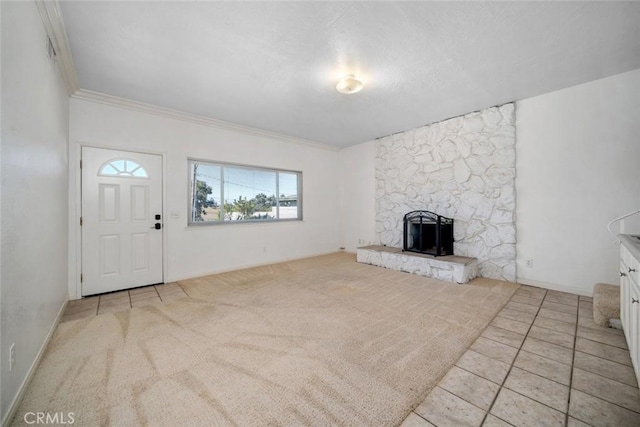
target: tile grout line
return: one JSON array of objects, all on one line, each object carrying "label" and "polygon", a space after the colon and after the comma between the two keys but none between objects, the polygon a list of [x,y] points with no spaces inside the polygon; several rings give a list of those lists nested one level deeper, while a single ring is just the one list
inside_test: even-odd
[{"label": "tile grout line", "polygon": [[[487,326],[491,326],[494,328],[511,333],[514,333],[520,335],[524,335],[525,337],[528,335],[529,329],[525,334],[518,332],[514,331],[500,327],[495,325],[490,324]],[[510,347],[519,349],[521,347],[515,347],[511,346]],[[532,324],[531,324],[530,327],[534,325]],[[502,344],[507,345],[509,344],[504,344],[504,343]],[[522,323],[524,322],[519,322]]]},{"label": "tile grout line", "polygon": [[[623,363],[594,354],[585,351],[577,350],[575,351],[580,353],[607,361],[616,363],[620,365],[630,367],[634,367],[630,364],[627,364]],[[626,349],[597,341],[592,340],[582,337],[576,337],[576,339],[579,338],[583,340],[592,342],[593,343],[604,345],[614,348],[618,350],[626,351],[630,350]]]},{"label": "tile grout line", "polygon": [[[581,336],[578,337],[584,340],[600,344],[615,348],[616,349],[630,352],[630,348],[621,347],[611,344]],[[582,351],[580,352],[584,353],[586,352]],[[600,357],[595,355],[594,355],[596,357]],[[614,335],[617,336],[619,335]],[[591,353],[586,353],[589,354]],[[615,362],[618,363],[620,362]]]},{"label": "tile grout line", "polygon": [[[569,336],[569,337],[573,336],[569,334],[565,332],[564,332],[538,325],[532,325],[538,328],[543,329],[546,331],[551,331],[551,332]],[[539,337],[534,336],[532,337],[541,341],[561,347],[569,349],[572,349],[570,348],[554,342],[549,341]],[[575,342],[575,334],[573,337]]]},{"label": "tile grout line", "polygon": [[163,302],[164,302],[161,295],[160,294],[160,293],[157,288],[157,286],[153,285],[155,286],[153,286],[156,293],[156,294],[162,303]]},{"label": "tile grout line", "polygon": [[[450,394],[478,409],[485,412],[484,418],[483,419],[483,423],[488,413],[482,408],[453,392],[449,390],[438,385],[440,382],[436,385],[429,393],[430,394],[437,388],[439,388],[445,392]],[[477,375],[472,372],[458,366],[454,365],[450,370],[454,367],[456,367],[469,373],[475,375],[488,381],[493,384],[498,385],[498,384]],[[427,418],[417,413],[415,414],[419,416],[426,421],[437,426],[434,422],[431,421]],[[411,411],[414,412],[416,411]]]},{"label": "tile grout line", "polygon": [[[578,389],[574,389],[589,396],[607,403],[622,409],[638,414],[640,414],[640,412],[633,409],[629,408],[608,400],[606,400],[589,392]],[[588,371],[584,371],[589,373],[618,383],[623,385],[627,385],[628,384],[620,383],[619,381],[608,379],[610,378],[604,377],[603,377],[595,373]],[[580,420],[580,421],[586,423],[584,424],[589,424],[584,421]],[[576,368],[579,369],[581,368]]]},{"label": "tile grout line", "polygon": [[[488,381],[499,386],[499,388],[497,392],[495,397],[493,399],[487,410],[483,410],[485,409],[479,407],[473,403],[468,401],[460,396],[446,389],[442,389],[445,391],[459,398],[473,406],[483,411],[484,411],[484,415],[480,425],[482,425],[485,421],[493,404],[502,387],[510,371],[510,368],[505,377],[505,379],[500,383],[502,384],[498,384],[492,381],[487,379],[487,381]],[[520,347],[516,348],[503,343],[501,343],[490,338],[482,337],[482,333],[484,332],[484,330],[478,338],[480,338],[481,337],[500,344],[506,345],[510,347],[518,350],[518,351],[514,357],[514,359],[511,363],[511,367],[515,358],[519,352],[519,348],[522,346],[524,342],[524,338],[520,346]],[[456,361],[454,365],[447,372],[448,373],[453,367],[457,367],[457,368],[474,375],[479,376],[480,378],[484,378],[468,370],[461,367],[457,366],[458,361]],[[514,293],[510,299],[504,304],[500,310],[501,311],[505,308],[508,303],[511,302],[511,298],[516,294]],[[489,322],[485,328],[485,331],[488,326],[492,326],[492,325],[491,324],[495,318],[499,316],[496,314],[493,319]],[[416,413],[421,418],[430,423],[432,422],[428,419]],[[494,327],[504,330],[508,332],[513,332],[502,328],[496,327],[498,326],[493,326]],[[442,379],[435,385],[434,389],[439,387],[439,385],[438,385]],[[477,353],[487,357],[491,357],[481,353]],[[518,311],[522,313],[526,313],[515,309],[513,310]],[[434,391],[432,390],[428,393],[430,394]],[[467,351],[471,350],[471,348],[468,348]],[[416,412],[412,410],[412,412],[414,412],[415,413]],[[535,321],[535,317],[534,315],[534,319]],[[512,320],[514,319],[510,319],[508,320]],[[525,338],[526,340],[526,336],[525,334]],[[492,356],[491,359],[493,360]],[[507,319],[509,318],[504,318]],[[446,372],[445,374],[446,377]]]},{"label": "tile grout line", "polygon": [[189,297],[189,295],[185,290],[183,286],[181,285],[179,281],[174,282],[177,284],[187,297]]},{"label": "tile grout line", "polygon": [[[569,415],[569,406],[571,402],[571,396],[574,389],[573,387],[573,378],[575,369],[581,369],[589,373],[606,379],[623,385],[629,385],[616,380],[585,369],[575,367],[575,357],[578,352],[600,359],[623,366],[628,366],[609,359],[604,358],[577,350],[575,347],[577,341],[578,323],[576,323],[576,333],[574,341],[574,345],[571,369],[568,404],[565,421],[565,425],[568,425]],[[638,414],[639,412],[629,408],[627,408],[616,403],[604,399],[589,392],[575,389],[585,394],[613,405],[618,407]],[[579,337],[594,342],[607,345],[629,351],[613,345],[587,339],[589,338]],[[580,421],[591,426],[588,422],[581,420]]]},{"label": "tile grout line", "polygon": [[[413,410],[410,412],[416,415],[428,423],[432,423],[424,417],[417,413]],[[405,418],[405,419],[409,417],[408,416],[406,417]]]},{"label": "tile grout line", "polygon": [[[556,321],[566,323],[573,324],[572,322],[568,322],[564,320],[552,318],[553,317],[548,317],[542,314],[541,314],[538,316],[544,319]],[[548,309],[544,309],[551,311],[555,313],[567,314],[569,313],[564,313]]]},{"label": "tile grout line", "polygon": [[[565,426],[568,426],[570,414],[570,409],[571,399],[573,387],[572,388],[573,383],[574,369],[575,365],[576,349],[577,336],[578,330],[579,312],[579,304],[578,306],[578,312],[576,316],[575,332],[572,353],[571,369],[570,373],[569,384],[569,391],[567,399],[567,410],[565,414]],[[578,305],[580,301],[578,297]]]},{"label": "tile grout line", "polygon": [[[527,322],[519,321],[521,320],[511,319],[506,317],[500,316],[499,314],[497,315],[496,315],[489,325],[490,326],[492,326],[506,330],[509,330],[496,325],[492,325],[493,321],[497,318],[505,319],[511,321],[521,323],[525,325],[527,324]],[[510,332],[514,332],[516,331],[512,331]]]},{"label": "tile grout line", "polygon": [[[609,359],[592,354],[584,352],[584,351],[575,350],[574,353],[578,353],[578,352],[589,356],[622,366],[627,367],[632,367],[632,365],[628,365]],[[619,382],[621,382],[616,380],[597,373],[589,371],[589,370],[581,368],[577,368],[583,370],[611,380],[614,381]],[[620,347],[610,346],[621,350],[628,351],[630,350],[619,348]],[[604,344],[596,341],[591,341],[601,344]],[[633,386],[634,385],[630,385],[631,387],[638,388]],[[578,337],[581,338],[583,337]]]},{"label": "tile grout line", "polygon": [[[555,380],[542,376],[536,373],[523,368],[518,368],[531,374],[544,379],[561,385],[566,386],[571,390],[572,381],[574,365],[574,359],[577,352],[581,353],[609,362],[614,363],[618,365],[625,366],[629,366],[616,361],[612,360],[588,353],[576,350],[575,345],[577,338],[581,338],[586,340],[600,344],[606,345],[622,350],[628,350],[613,345],[592,340],[582,337],[578,337],[577,332],[577,328],[580,326],[576,323],[574,326],[576,332],[574,336],[574,348],[570,348],[554,343],[545,340],[541,338],[535,337],[531,337],[536,339],[545,343],[557,346],[572,352],[572,360],[571,364],[567,364],[551,358],[536,353],[532,353],[539,357],[547,360],[555,362],[560,363],[571,368],[570,382],[568,386]],[[593,397],[604,401],[619,407],[633,412],[640,413],[640,412],[636,411],[635,410],[604,399],[591,393],[586,391],[578,390],[588,395]],[[584,371],[597,376],[616,383],[633,387],[633,386],[609,377],[601,375],[599,373],[590,371],[590,370],[583,369]],[[531,399],[543,405],[556,410],[558,409],[553,408],[544,403],[532,398]],[[490,338],[484,337],[482,338],[501,344],[506,345],[508,344],[501,343]],[[495,327],[510,332],[514,332],[509,330],[504,329],[497,326],[493,326]],[[550,330],[554,332],[559,332],[554,330],[538,326],[538,327]],[[474,373],[466,370],[466,369],[458,367],[460,369],[462,369],[473,374]],[[562,321],[554,319],[550,319],[555,321],[562,322]],[[528,332],[524,339],[529,337]],[[570,335],[565,333],[564,333],[566,335]],[[499,388],[502,389],[502,386]],[[514,393],[521,394],[516,392]],[[457,396],[461,398],[463,397]],[[519,354],[520,352],[516,353]]]},{"label": "tile grout line", "polygon": [[[567,411],[565,415],[565,425],[568,425],[570,415],[569,410],[573,388],[573,378],[575,369],[580,369],[582,368],[576,368],[575,363],[575,358],[577,353],[587,354],[588,355],[605,361],[614,363],[623,366],[628,366],[612,360],[580,351],[576,350],[577,339],[580,338],[593,342],[609,346],[623,350],[628,350],[613,345],[578,336],[578,329],[580,326],[578,322],[575,325],[574,346],[572,350],[572,359],[569,386],[569,392],[567,404]],[[590,392],[576,389],[575,390],[618,407],[632,412],[639,413],[639,412],[635,410],[604,399]],[[629,385],[615,379],[604,376],[586,369],[582,369],[582,370],[596,376],[624,385]],[[579,421],[591,426],[593,425],[583,420]],[[577,318],[579,319],[580,315],[579,308],[578,311]],[[588,302],[592,304],[592,301],[585,301]]]},{"label": "tile grout line", "polygon": [[551,303],[565,305],[565,306],[579,308],[579,303],[580,301],[578,299],[578,305],[574,306],[571,304],[566,304],[562,302],[560,302],[548,300],[549,303]]},{"label": "tile grout line", "polygon": [[[531,336],[547,344],[556,346],[571,351],[571,363],[566,363],[558,362],[570,368],[569,385],[560,383],[556,381],[537,374],[524,369],[531,374],[562,385],[568,388],[567,403],[566,411],[561,411],[537,400],[524,395],[521,396],[527,397],[540,404],[561,413],[564,412],[564,418],[565,426],[569,424],[569,419],[571,416],[569,410],[573,395],[572,391],[580,391],[577,389],[573,389],[574,372],[576,368],[575,363],[578,350],[576,349],[577,345],[578,333],[581,327],[579,323],[580,313],[581,308],[579,303],[584,302],[579,298],[575,313],[566,313],[575,315],[576,322],[573,325],[573,329],[574,333],[572,343],[573,347],[571,348],[544,339]],[[531,323],[527,331],[524,335],[524,339],[518,348],[504,379],[499,386],[498,390],[488,410],[484,412],[484,415],[481,421],[481,425],[487,422],[489,414],[496,417],[502,421],[502,419],[491,412],[499,394],[505,387],[506,382],[512,372],[515,365],[515,361],[519,355],[523,352],[524,343],[529,336],[535,321],[539,317],[544,317],[539,314],[546,299],[546,297],[550,295],[545,291],[544,295]],[[583,391],[583,393],[628,411],[636,413],[640,413],[633,409],[603,399],[587,391]],[[615,363],[616,365],[625,366],[629,366],[624,364],[598,355],[582,352],[580,352],[602,360]],[[591,338],[580,337],[587,341],[596,343],[608,346],[622,350],[628,350],[605,342],[589,339]],[[627,385],[627,384],[606,376],[586,370],[588,372],[594,375],[599,376],[610,381],[618,383],[622,385]],[[537,326],[540,328],[565,335],[571,335],[567,333],[542,326]],[[492,325],[493,327],[506,331],[504,332],[518,333],[508,329],[502,328],[498,326]],[[551,321],[571,324],[573,323],[557,319],[549,318]],[[454,395],[472,405],[477,407],[476,405],[461,397],[454,393],[450,392]],[[484,339],[505,345],[505,344],[490,338],[483,337]],[[539,355],[539,357],[552,361],[559,362],[554,359]],[[458,366],[458,368],[473,374],[478,375],[472,372]],[[522,323],[515,319],[505,318],[506,319]],[[524,313],[528,313],[528,312],[515,309],[512,309]],[[595,332],[607,332],[594,329]],[[588,304],[593,302],[591,301],[583,301]],[[427,419],[416,413],[421,418],[426,420]],[[521,394],[509,389],[511,391],[517,394],[521,395]],[[494,319],[502,316],[496,315]],[[581,316],[585,318],[589,316]],[[548,310],[557,311],[552,309]],[[592,424],[584,423],[588,425]]]},{"label": "tile grout line", "polygon": [[[556,411],[561,412],[561,411],[551,406],[532,397],[527,396],[519,392],[503,386],[485,378],[480,376],[479,375],[458,366],[454,365],[457,368],[466,372],[484,379],[494,384],[500,386],[497,394],[504,388],[515,394],[517,394],[533,401]],[[469,401],[465,398],[459,395],[454,392],[439,386],[440,385],[436,385],[436,387],[440,388],[449,393],[457,397],[475,407],[483,411],[485,411],[484,409]],[[563,384],[551,379],[547,378],[535,373],[519,367],[514,367],[528,373],[532,375],[563,386],[568,387],[566,384]],[[490,414],[497,417],[495,414]],[[510,373],[511,369],[507,372]],[[589,393],[584,392],[588,395]],[[506,383],[506,376],[505,381]]]},{"label": "tile grout line", "polygon": [[522,350],[522,348],[531,328],[532,327],[538,312],[540,311],[542,304],[547,294],[547,290],[545,290],[544,295],[537,310],[531,323],[518,349],[503,380],[502,381],[498,390],[487,410],[484,415],[484,416],[480,425],[484,424],[504,386],[514,366],[515,361]]},{"label": "tile grout line", "polygon": [[[522,394],[516,391],[507,388],[507,390],[536,402],[546,407],[561,413],[558,409],[552,407],[547,404],[536,399]],[[517,367],[520,369],[530,374],[561,385],[569,388],[569,392],[570,394],[571,387],[549,378],[547,378],[536,373],[523,368]],[[572,351],[572,356],[575,355],[575,350],[553,343],[546,341],[536,337],[531,338],[537,339],[546,343],[558,346]],[[572,366],[547,357],[539,355],[535,353],[531,353],[544,359],[559,363],[566,366]],[[568,413],[568,406],[567,411],[564,415],[565,415],[565,426],[567,421]],[[529,333],[526,334],[525,339],[529,337]],[[500,390],[507,387],[501,386]],[[534,323],[538,315],[536,315],[534,319]],[[574,342],[577,337],[578,336],[574,336]],[[517,352],[516,359],[518,354],[520,354],[520,351]],[[552,319],[550,320],[560,321],[556,319]],[[523,350],[521,350],[527,352],[529,351]],[[510,373],[512,369],[510,369],[509,372]],[[577,329],[577,322],[576,327]],[[514,361],[515,364],[515,358]],[[506,377],[505,380],[506,383]],[[544,303],[544,298],[543,301]],[[596,397],[598,396],[593,396]]]},{"label": "tile grout line", "polygon": [[[101,310],[103,304],[107,303],[107,299],[103,301],[103,296],[111,294],[115,292],[109,292],[103,294],[93,295],[89,297],[84,297],[80,300],[95,298],[96,301],[94,310],[92,310],[93,314],[91,315],[97,316],[101,314],[100,310]],[[133,295],[129,289],[121,291],[116,291],[118,292],[127,293],[129,304],[129,310],[133,309],[133,297],[134,297],[140,294]],[[149,285],[132,289],[138,289],[146,287],[153,287],[155,292],[156,297],[158,298],[159,302],[164,302],[164,301],[160,292],[155,285]],[[180,291],[183,295],[188,297],[188,295],[182,286],[178,282],[174,282],[178,287]],[[69,308],[77,307],[79,305],[72,305],[66,309],[63,318],[68,315]],[[90,317],[88,313],[87,316],[83,316],[79,318],[83,318]],[[82,311],[88,311],[86,310],[79,310]],[[79,313],[73,313],[75,315]]]}]

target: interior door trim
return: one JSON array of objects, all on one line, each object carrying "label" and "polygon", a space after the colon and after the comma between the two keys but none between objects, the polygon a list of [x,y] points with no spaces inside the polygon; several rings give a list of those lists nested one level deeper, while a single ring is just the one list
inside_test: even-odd
[{"label": "interior door trim", "polygon": [[82,232],[80,224],[82,209],[82,175],[80,167],[80,163],[83,147],[97,148],[157,155],[161,156],[162,162],[162,215],[164,219],[162,246],[162,272],[165,283],[169,281],[167,256],[168,250],[168,234],[167,229],[169,225],[167,213],[167,190],[166,186],[167,162],[167,152],[128,146],[98,144],[85,141],[77,141],[69,148],[69,163],[73,166],[69,168],[69,221],[68,266],[69,276],[68,283],[69,299],[73,300],[82,298],[82,288],[80,280],[82,272]]}]

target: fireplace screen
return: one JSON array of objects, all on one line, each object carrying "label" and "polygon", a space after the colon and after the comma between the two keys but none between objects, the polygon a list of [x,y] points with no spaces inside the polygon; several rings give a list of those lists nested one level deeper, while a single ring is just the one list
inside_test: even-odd
[{"label": "fireplace screen", "polygon": [[407,213],[404,217],[404,224],[403,251],[408,251],[433,255],[436,256],[453,255],[453,219],[444,217],[428,211],[414,211]]}]

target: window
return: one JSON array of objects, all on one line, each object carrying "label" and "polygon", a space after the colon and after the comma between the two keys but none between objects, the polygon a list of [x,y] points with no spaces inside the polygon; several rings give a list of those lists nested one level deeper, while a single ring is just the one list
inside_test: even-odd
[{"label": "window", "polygon": [[189,159],[189,225],[198,225],[231,222],[291,220],[302,220],[301,192],[302,182],[302,172],[287,171],[231,164],[217,163]]},{"label": "window", "polygon": [[100,169],[98,175],[101,176],[112,176],[134,178],[148,178],[148,175],[145,169],[140,164],[135,161],[127,159],[115,159],[104,164]]}]

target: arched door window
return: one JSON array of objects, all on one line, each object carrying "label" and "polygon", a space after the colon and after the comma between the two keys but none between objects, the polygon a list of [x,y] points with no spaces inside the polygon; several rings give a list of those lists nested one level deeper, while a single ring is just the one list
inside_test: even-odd
[{"label": "arched door window", "polygon": [[114,159],[102,165],[98,174],[100,176],[118,177],[135,178],[149,178],[148,174],[145,168],[137,162],[129,159]]}]

